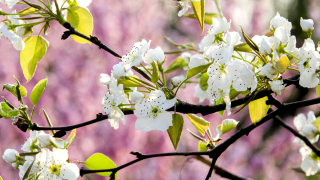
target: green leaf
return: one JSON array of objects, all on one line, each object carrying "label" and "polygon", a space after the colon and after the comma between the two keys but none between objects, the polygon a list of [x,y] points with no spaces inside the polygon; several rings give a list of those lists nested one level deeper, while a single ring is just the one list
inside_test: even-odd
[{"label": "green leaf", "polygon": [[25,43],[25,48],[21,51],[20,56],[20,62],[23,72],[24,75],[28,82],[31,80],[34,75],[37,65],[37,64],[42,58],[45,55],[49,45],[49,43],[46,39],[41,36],[32,36],[22,39]]},{"label": "green leaf", "polygon": [[[224,101],[222,97],[220,98],[216,101],[216,105],[218,105],[224,103]],[[222,110],[217,112],[223,117],[223,114],[225,110]]]},{"label": "green leaf", "polygon": [[202,31],[203,32],[204,25],[204,21],[205,7],[204,0],[191,0],[191,4],[195,15],[198,21]]},{"label": "green leaf", "polygon": [[3,179],[0,175],[0,180],[4,180]]},{"label": "green leaf", "polygon": [[30,95],[30,99],[33,105],[36,106],[45,88],[47,84],[47,79],[48,78],[44,79],[38,82],[36,85],[33,89]]},{"label": "green leaf", "polygon": [[[113,161],[108,157],[103,154],[99,153],[95,153],[86,160],[85,163],[84,163],[87,168],[91,170],[106,169],[116,168],[117,167]],[[111,177],[110,176],[112,172],[98,172],[100,173],[96,173],[96,174],[107,177]],[[118,178],[118,171],[115,175],[115,178]]]},{"label": "green leaf", "polygon": [[208,87],[207,80],[208,82],[209,77],[207,73],[203,73],[200,79],[200,88],[204,91],[206,91]]},{"label": "green leaf", "polygon": [[27,179],[30,173],[32,167],[35,161],[35,158],[30,166],[29,166],[22,179],[23,180]]},{"label": "green leaf", "polygon": [[250,46],[246,43],[242,43],[234,46],[234,51],[247,52],[252,52],[252,50]]},{"label": "green leaf", "polygon": [[67,148],[71,143],[74,139],[76,135],[76,129],[73,129],[71,133],[65,141],[65,145],[64,148]]},{"label": "green leaf", "polygon": [[[68,22],[79,32],[87,36],[88,36],[92,35],[93,27],[93,19],[91,13],[85,8],[77,6],[68,9],[67,14],[67,22]],[[87,43],[91,44],[91,42],[80,37],[75,35],[71,35],[72,38],[77,42],[83,44]]]},{"label": "green leaf", "polygon": [[[212,23],[212,19],[213,17],[217,18],[219,16],[215,13],[209,13],[205,12],[204,19],[204,23],[209,24],[211,25]],[[194,14],[186,14],[183,16],[190,18],[197,19],[196,15]]]},{"label": "green leaf", "polygon": [[207,144],[201,141],[199,141],[198,146],[198,151],[207,151],[208,149],[207,145],[205,145]]},{"label": "green leaf", "polygon": [[[316,88],[316,91],[317,97],[320,97],[320,86],[319,84]],[[320,103],[319,104],[320,106]]]},{"label": "green leaf", "polygon": [[153,69],[152,70],[152,81],[155,85],[156,84],[160,77],[159,78],[160,74],[157,62],[153,61],[151,64]]},{"label": "green leaf", "polygon": [[209,127],[210,126],[210,122],[207,121],[201,117],[199,117],[193,114],[186,114],[189,119],[196,128],[200,133],[203,137],[204,136],[205,132]]},{"label": "green leaf", "polygon": [[183,127],[184,121],[183,116],[179,114],[172,114],[172,119],[173,117],[172,123],[173,125],[169,127],[167,131],[171,141],[173,145],[175,150],[176,150],[177,146],[179,142]]},{"label": "green leaf", "polygon": [[[5,89],[12,93],[14,96],[18,97],[17,95],[16,88],[17,84],[5,84],[3,87],[2,91]],[[21,97],[25,97],[27,96],[27,92],[26,88],[20,85],[20,86],[19,90],[20,88]]]},{"label": "green leaf", "polygon": [[4,117],[5,119],[9,119],[9,118],[18,116],[19,114],[19,110],[12,110],[9,105],[5,102],[1,102],[0,116]]},{"label": "green leaf", "polygon": [[[135,75],[131,75],[133,76],[126,76],[129,78],[129,79],[123,78],[124,79],[118,79],[117,81],[118,85],[121,84],[123,84],[124,87],[143,87],[143,85],[141,83],[134,79],[135,78],[139,79],[139,77]],[[130,79],[132,79],[134,81],[128,80]]]},{"label": "green leaf", "polygon": [[284,55],[277,61],[276,61],[275,65],[278,71],[279,69],[280,73],[284,73],[289,66],[290,64],[290,62],[287,56],[285,55]]},{"label": "green leaf", "polygon": [[187,71],[187,79],[188,79],[207,69],[213,62],[212,62],[202,65],[192,68]]},{"label": "green leaf", "polygon": [[320,132],[320,117],[319,117],[311,124],[317,127]]},{"label": "green leaf", "polygon": [[250,102],[249,105],[249,112],[251,120],[254,124],[260,121],[266,114],[269,108],[269,105],[266,105],[266,102],[268,99],[267,95],[266,97],[261,98]]},{"label": "green leaf", "polygon": [[217,131],[220,136],[228,132],[237,126],[238,123],[239,122],[233,119],[226,119],[224,120],[223,120],[222,124],[221,124],[217,127]]},{"label": "green leaf", "polygon": [[[234,88],[231,88],[230,93],[229,95],[231,100],[235,99],[241,92],[236,91]],[[242,91],[245,92],[247,91]],[[249,90],[249,92],[250,92],[250,91]]]},{"label": "green leaf", "polygon": [[163,72],[165,73],[169,73],[182,68],[188,66],[188,62],[186,62],[180,55],[173,63],[169,65],[169,67]]}]

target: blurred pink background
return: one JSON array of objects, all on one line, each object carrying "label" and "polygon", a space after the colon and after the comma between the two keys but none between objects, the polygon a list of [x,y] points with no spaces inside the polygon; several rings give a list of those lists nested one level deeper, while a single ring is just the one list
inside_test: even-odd
[{"label": "blurred pink background", "polygon": [[[99,82],[100,73],[110,73],[113,65],[119,62],[118,59],[94,45],[84,45],[78,44],[70,38],[64,41],[60,39],[65,29],[56,22],[51,22],[49,30],[50,34],[45,37],[50,43],[47,53],[43,59],[39,62],[35,75],[31,81],[27,84],[22,72],[19,61],[19,52],[15,50],[10,42],[3,37],[0,41],[0,84],[14,83],[13,74],[17,77],[30,94],[34,85],[41,79],[48,78],[48,84],[35,110],[34,121],[43,126],[47,125],[44,116],[39,109],[44,108],[48,114],[54,126],[60,126],[76,124],[95,118],[97,113],[104,112],[100,101],[108,89]],[[121,0],[94,0],[89,7],[94,19],[94,28],[93,35],[98,37],[102,42],[121,55],[131,49],[134,43],[142,39],[151,40],[151,49],[160,46],[165,52],[176,49],[165,40],[166,35],[179,44],[193,42],[196,46],[202,38],[200,29],[196,20],[184,18],[178,18],[176,6],[178,2],[169,0],[137,0],[133,1]],[[255,179],[293,180],[306,179],[304,175],[291,169],[300,166],[301,158],[299,151],[299,145],[292,143],[294,136],[271,120],[253,131],[248,136],[240,138],[237,142],[228,148],[217,161],[217,165],[235,174],[245,177]],[[132,151],[138,151],[145,154],[170,152],[175,151],[166,132],[156,131],[145,133],[135,129],[134,125],[136,118],[133,114],[126,117],[126,125],[120,124],[119,130],[113,130],[108,121],[104,121],[78,129],[76,138],[68,149],[70,161],[78,160],[83,162],[91,155],[98,152],[105,154],[113,160],[117,165],[121,165],[136,158],[128,153]],[[311,18],[315,21],[314,40],[319,40],[320,28],[319,18],[320,10],[316,1],[299,1],[245,0],[241,1],[231,0],[224,0],[221,4],[225,17],[232,20],[231,31],[240,31],[239,25],[243,26],[246,33],[252,36],[256,34],[261,35],[267,31],[270,20],[278,12],[291,21],[299,21],[301,15],[305,18]],[[123,180],[176,179],[196,180],[205,178],[210,167],[190,157],[162,157],[142,161],[120,171],[119,178]],[[21,146],[30,133],[24,133],[11,124],[11,120],[0,119],[0,155],[8,148],[16,149],[21,152]],[[224,119],[233,118],[240,121],[238,128],[251,124],[247,108],[236,115],[222,118],[218,113],[203,117],[211,123],[211,131],[216,135],[215,127]],[[198,141],[188,133],[187,128],[196,133],[196,130],[185,116],[184,130],[177,151],[197,151]],[[277,98],[282,102],[315,97],[314,91],[300,90],[290,87]],[[18,172],[0,157],[0,175],[5,180],[14,180],[19,179]],[[195,84],[190,84],[177,95],[179,99],[192,103],[198,103],[198,98],[193,97]],[[319,111],[318,104],[304,109],[300,109],[296,112],[286,112],[283,117],[293,127],[292,118],[300,112],[307,113],[308,110]],[[295,29],[291,32],[298,36],[298,48],[302,45],[304,37],[299,33],[300,26],[293,23]],[[4,90],[0,96],[4,96],[14,105],[18,105],[15,97]],[[217,12],[213,0],[206,1],[206,12]],[[77,178],[87,180],[108,178],[92,174]],[[166,68],[178,55],[167,55]],[[167,74],[167,79],[186,72],[182,71]],[[0,8],[6,12],[14,11],[1,4]],[[28,95],[23,101],[32,109]],[[221,137],[226,139],[233,134],[235,130]],[[210,179],[223,179],[214,173]],[[35,35],[40,31],[38,26],[33,34]],[[20,10],[24,6],[18,5],[14,7]],[[79,168],[84,166],[78,163]],[[209,29],[207,24],[205,30]]]}]

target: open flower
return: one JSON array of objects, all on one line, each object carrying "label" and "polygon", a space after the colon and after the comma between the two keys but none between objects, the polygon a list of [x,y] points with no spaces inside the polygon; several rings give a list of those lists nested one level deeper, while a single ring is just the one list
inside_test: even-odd
[{"label": "open flower", "polygon": [[[303,114],[302,113],[298,115],[294,118],[294,124],[297,129],[299,132],[301,134],[308,138],[311,143],[315,143],[319,138],[318,132],[318,128],[312,124],[316,119],[316,118],[313,111],[309,111],[308,113],[308,117],[306,118],[307,117]],[[296,142],[298,141],[296,140],[295,140]]]},{"label": "open flower", "polygon": [[27,140],[23,145],[21,149],[22,150],[26,152],[33,152],[37,149],[40,149],[39,145],[39,141],[37,140],[37,136],[39,133],[39,131],[30,131],[30,136]]},{"label": "open flower", "polygon": [[281,26],[290,30],[292,29],[292,25],[291,22],[290,22],[286,19],[283,17],[282,18],[278,12],[277,12],[276,16],[274,16],[272,20],[270,22],[270,29],[273,30],[277,29],[278,27],[282,27]]},{"label": "open flower", "polygon": [[308,176],[316,174],[320,168],[319,169],[320,165],[319,157],[317,156],[313,156],[314,153],[312,151],[309,147],[304,145],[304,146],[300,148],[300,152],[302,156],[302,159],[301,168],[306,174],[306,176]]},{"label": "open flower", "polygon": [[152,130],[158,130],[163,131],[167,130],[171,125],[172,127],[172,114],[164,110],[170,109],[169,108],[173,107],[176,101],[176,98],[170,99],[172,100],[167,100],[165,95],[162,91],[158,90],[155,91],[152,91],[149,96],[148,100],[144,100],[140,103],[136,104],[135,108],[134,113],[138,118],[135,124],[136,129],[142,130],[144,132],[148,132]]},{"label": "open flower", "polygon": [[284,90],[285,86],[281,80],[277,80],[275,81],[269,81],[270,87],[271,85],[271,90],[277,94],[281,95],[281,91]]},{"label": "open flower", "polygon": [[144,60],[145,63],[150,64],[153,62],[159,62],[157,63],[162,64],[165,59],[165,56],[163,50],[158,45],[158,47],[154,49],[150,49],[146,54]]},{"label": "open flower", "polygon": [[40,172],[39,180],[46,180],[50,179],[59,180],[65,179],[70,180],[76,180],[79,175],[79,168],[75,164],[67,162],[68,158],[68,151],[65,149],[61,149],[53,148],[53,149],[52,153],[48,148],[43,148],[40,153],[36,155],[37,160],[39,161],[40,168],[41,174]]},{"label": "open flower", "polygon": [[136,66],[140,64],[143,60],[143,55],[148,51],[150,44],[151,41],[147,42],[147,41],[143,39],[141,42],[137,42],[135,43],[133,48],[129,51],[127,55],[122,56],[122,61],[123,61],[126,68],[127,69],[131,68],[132,66]]},{"label": "open flower", "polygon": [[10,8],[10,9],[20,0],[0,0],[0,2],[4,4]]},{"label": "open flower", "polygon": [[102,104],[104,105],[104,110],[107,115],[108,113],[108,119],[112,128],[113,126],[115,130],[119,128],[119,119],[121,119],[124,125],[125,123],[125,118],[123,113],[119,107],[117,107],[121,104],[129,104],[128,99],[123,89],[123,84],[119,84],[117,87],[117,80],[113,77],[111,77],[111,79],[109,83],[109,91],[107,92],[102,100]]}]

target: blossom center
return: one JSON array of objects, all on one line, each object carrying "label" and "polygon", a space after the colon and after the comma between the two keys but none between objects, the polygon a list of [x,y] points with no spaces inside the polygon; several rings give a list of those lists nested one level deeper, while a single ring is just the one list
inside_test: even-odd
[{"label": "blossom center", "polygon": [[62,165],[58,165],[54,164],[52,166],[48,168],[52,174],[56,174],[58,177],[60,174],[60,170]]},{"label": "blossom center", "polygon": [[156,107],[153,107],[151,112],[152,112],[153,117],[156,117],[159,112],[160,114],[160,109]]}]

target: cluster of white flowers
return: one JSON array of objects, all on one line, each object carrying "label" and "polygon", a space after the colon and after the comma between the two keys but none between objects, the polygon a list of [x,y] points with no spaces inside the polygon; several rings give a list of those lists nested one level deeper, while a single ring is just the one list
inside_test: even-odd
[{"label": "cluster of white flowers", "polygon": [[[166,58],[163,51],[159,46],[154,49],[149,49],[150,43],[143,39],[141,42],[136,42],[131,50],[127,54],[122,57],[121,62],[113,66],[113,69],[110,76],[106,74],[101,74],[100,82],[109,88],[109,89],[102,101],[105,113],[109,115],[109,122],[114,129],[119,129],[119,118],[125,125],[125,118],[121,108],[129,108],[135,103],[135,108],[134,113],[138,118],[136,122],[136,128],[147,132],[153,130],[157,130],[166,131],[172,124],[172,114],[164,110],[166,110],[174,106],[177,98],[167,100],[165,93],[160,90],[151,90],[147,100],[144,99],[145,95],[135,88],[131,87],[124,90],[124,85],[117,81],[132,77],[133,77],[132,67],[142,65],[143,61],[150,70],[151,63],[156,63],[160,66],[163,64]],[[186,78],[178,77],[171,81],[177,85]],[[132,104],[129,104],[129,100]]]},{"label": "cluster of white flowers", "polygon": [[[294,124],[297,129],[301,135],[305,136],[311,143],[315,143],[318,141],[319,137],[319,132],[318,127],[312,124],[316,121],[316,118],[313,111],[309,111],[308,113],[308,117],[307,117],[303,114],[301,114],[297,115],[294,119]],[[298,138],[295,138],[294,142],[301,144],[303,146],[300,148],[300,152],[302,156],[302,158],[301,169],[305,172],[307,176],[313,175],[319,171],[320,167],[320,157],[317,156],[309,147],[305,145],[303,141]]]},{"label": "cluster of white flowers", "polygon": [[[25,142],[22,146],[21,150],[23,150],[25,154],[21,154],[26,158],[22,158],[19,153],[19,152],[13,149],[7,149],[4,153],[3,158],[6,162],[11,163],[14,168],[19,169],[19,175],[22,180],[27,171],[32,164],[31,170],[28,177],[39,177],[36,179],[43,180],[54,179],[59,180],[66,179],[71,180],[75,180],[79,175],[79,169],[75,163],[69,163],[68,158],[68,152],[66,148],[70,143],[63,140],[59,138],[52,137],[52,135],[44,133],[43,131],[30,131],[30,136]],[[52,151],[49,150],[48,147],[52,147]]]}]

